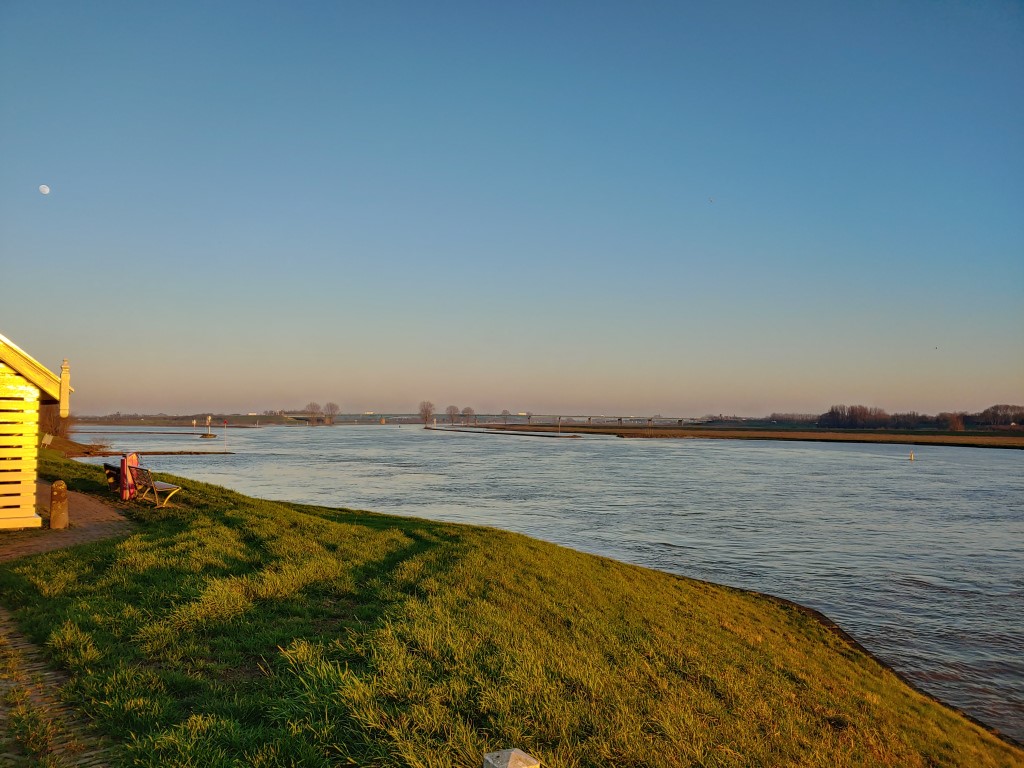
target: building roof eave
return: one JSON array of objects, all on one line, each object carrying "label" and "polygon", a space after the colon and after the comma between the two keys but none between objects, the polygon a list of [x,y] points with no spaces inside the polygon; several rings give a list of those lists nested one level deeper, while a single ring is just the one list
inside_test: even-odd
[{"label": "building roof eave", "polygon": [[39,389],[41,394],[41,403],[59,403],[61,395],[61,381],[60,376],[52,372],[33,358],[0,333],[0,362],[10,367]]}]

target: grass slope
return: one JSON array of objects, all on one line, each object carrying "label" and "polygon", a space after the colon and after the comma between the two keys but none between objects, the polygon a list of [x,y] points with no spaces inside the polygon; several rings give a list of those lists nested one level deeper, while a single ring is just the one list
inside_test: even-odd
[{"label": "grass slope", "polygon": [[[906,686],[891,673],[798,609],[763,597],[597,558],[507,532],[351,511],[262,501],[175,477],[183,487],[174,510],[130,505],[140,531],[130,537],[33,557],[0,567],[0,599],[74,680],[66,694],[122,745],[127,764],[162,766],[478,766],[486,752],[518,745],[550,766],[774,766],[779,765],[1004,766],[1024,764],[1024,753]],[[99,469],[50,457],[42,463],[44,474],[65,479],[72,489],[104,493]]]}]

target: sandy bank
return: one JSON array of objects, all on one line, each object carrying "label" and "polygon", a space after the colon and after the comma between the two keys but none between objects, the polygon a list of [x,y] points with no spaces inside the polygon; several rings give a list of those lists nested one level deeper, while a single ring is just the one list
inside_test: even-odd
[{"label": "sandy bank", "polygon": [[1024,449],[1024,434],[1017,433],[992,435],[876,432],[852,432],[805,430],[770,430],[751,428],[708,428],[622,427],[611,425],[590,426],[586,425],[563,425],[559,428],[551,425],[514,425],[490,424],[480,427],[502,431],[560,432],[564,433],[613,435],[626,438],[778,440],[824,442],[870,443]]}]

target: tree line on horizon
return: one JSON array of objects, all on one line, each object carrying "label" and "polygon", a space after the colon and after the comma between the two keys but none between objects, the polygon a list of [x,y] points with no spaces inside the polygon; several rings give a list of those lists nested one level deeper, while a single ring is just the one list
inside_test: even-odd
[{"label": "tree line on horizon", "polygon": [[[461,415],[464,423],[468,424],[470,420],[477,424],[477,416],[474,408],[467,406],[461,409],[455,405],[449,405],[445,410],[445,414],[448,418],[450,424],[454,425],[457,418]],[[435,405],[430,401],[425,400],[420,402],[418,412],[419,417],[425,425],[434,417],[435,411]]]},{"label": "tree line on horizon", "polygon": [[821,415],[774,413],[769,418],[777,422],[812,424],[822,429],[935,429],[949,431],[961,431],[969,429],[986,429],[1019,425],[1024,424],[1024,405],[997,404],[977,413],[959,412],[944,412],[934,415],[921,414],[914,411],[888,414],[884,409],[859,405],[841,405],[834,405],[826,412]]},{"label": "tree line on horizon", "polygon": [[[824,429],[932,429],[946,431],[981,430],[1024,426],[1024,405],[996,404],[974,414],[965,411],[944,412],[934,415],[922,414],[914,411],[890,413],[879,407],[838,404],[821,414],[773,412],[766,420],[778,424],[802,425]],[[329,402],[323,406],[312,401],[304,407],[297,409],[263,411],[263,416],[285,416],[289,414],[303,414],[315,422],[332,424],[341,411],[337,403]],[[56,406],[41,406],[40,411],[40,431],[66,438],[70,419],[60,419]],[[460,419],[464,424],[477,423],[478,415],[474,408],[449,405],[444,410],[442,419],[453,425]],[[424,400],[419,404],[418,417],[426,425],[437,415],[433,402]],[[133,420],[153,414],[124,414],[118,412],[97,418],[103,420]],[[512,415],[506,408],[498,414],[507,424]],[[527,411],[526,415],[528,424],[534,414]],[[728,420],[751,421],[731,416]],[[161,418],[167,414],[155,414]],[[654,419],[663,418],[657,414]]]},{"label": "tree line on horizon", "polygon": [[333,402],[328,402],[323,407],[318,403],[311,400],[302,410],[308,417],[312,421],[322,418],[325,424],[329,425],[334,423],[335,418],[340,411],[339,406]]}]

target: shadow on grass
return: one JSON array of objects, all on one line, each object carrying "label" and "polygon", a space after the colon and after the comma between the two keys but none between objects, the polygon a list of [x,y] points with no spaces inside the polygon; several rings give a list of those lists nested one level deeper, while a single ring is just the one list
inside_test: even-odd
[{"label": "shadow on grass", "polygon": [[[172,477],[183,489],[167,510],[136,503],[117,505],[140,524],[138,532],[125,538],[27,558],[0,567],[0,598],[74,680],[67,694],[124,744],[128,762],[139,765],[410,765],[429,753],[441,764],[473,765],[492,744],[526,746],[548,764],[587,765],[594,754],[620,765],[783,764],[1001,765],[1018,756],[964,728],[966,722],[919,696],[805,614],[753,595],[624,565],[500,531],[357,511],[258,500],[208,484]],[[100,467],[46,458],[40,474],[65,480],[73,490],[110,498]]]},{"label": "shadow on grass", "polygon": [[183,488],[172,508],[160,509],[144,503],[114,501],[100,466],[70,462],[44,452],[38,473],[46,480],[64,479],[70,489],[113,503],[141,526],[125,539],[96,542],[27,558],[0,566],[0,598],[34,642],[49,647],[51,658],[74,674],[73,697],[114,735],[158,733],[185,721],[195,712],[216,712],[244,723],[253,721],[266,703],[266,668],[282,649],[299,639],[325,645],[347,636],[353,643],[382,625],[393,605],[418,588],[418,579],[406,577],[399,586],[391,576],[397,568],[456,538],[445,525],[419,520],[390,518],[368,512],[287,505],[253,499],[216,486],[173,477]]}]

